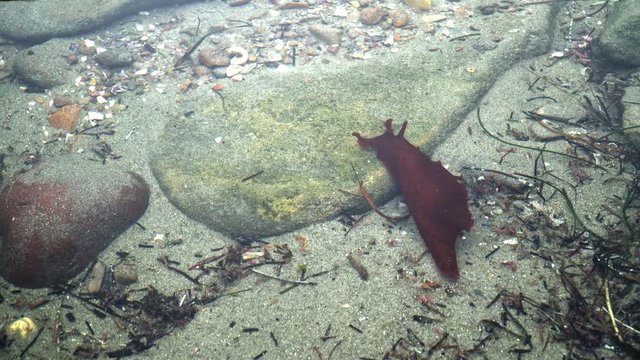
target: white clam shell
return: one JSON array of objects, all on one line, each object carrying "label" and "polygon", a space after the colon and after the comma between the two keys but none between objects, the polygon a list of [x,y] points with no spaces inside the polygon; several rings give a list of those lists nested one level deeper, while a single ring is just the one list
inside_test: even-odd
[{"label": "white clam shell", "polygon": [[226,50],[228,54],[232,55],[230,62],[231,65],[240,65],[244,64],[248,61],[249,57],[249,54],[247,50],[239,46],[231,46]]}]

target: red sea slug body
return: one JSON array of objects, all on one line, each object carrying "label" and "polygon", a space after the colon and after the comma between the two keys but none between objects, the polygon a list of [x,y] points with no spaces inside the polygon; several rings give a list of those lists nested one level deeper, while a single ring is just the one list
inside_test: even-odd
[{"label": "red sea slug body", "polygon": [[469,211],[467,191],[460,178],[449,173],[439,161],[433,161],[416,147],[407,141],[403,136],[408,122],[404,122],[398,134],[394,135],[392,128],[392,120],[388,119],[385,123],[386,130],[383,134],[373,138],[365,138],[355,131],[353,135],[357,137],[359,145],[365,148],[375,148],[377,156],[397,183],[408,207],[409,212],[414,219],[420,234],[431,253],[440,272],[454,279],[459,277],[455,248],[456,238],[463,231],[469,231],[473,225],[473,220]]}]

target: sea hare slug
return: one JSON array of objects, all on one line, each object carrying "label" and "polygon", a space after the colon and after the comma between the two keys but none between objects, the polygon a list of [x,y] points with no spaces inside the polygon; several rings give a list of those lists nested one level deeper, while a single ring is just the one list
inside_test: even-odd
[{"label": "sea hare slug", "polygon": [[459,278],[455,246],[457,237],[463,231],[469,231],[474,223],[469,210],[466,187],[459,177],[453,175],[444,168],[440,162],[432,160],[404,138],[407,122],[405,121],[397,135],[393,135],[392,120],[388,119],[384,124],[386,129],[383,134],[372,138],[365,138],[356,132],[351,134],[357,138],[358,144],[364,148],[372,148],[376,150],[378,159],[382,162],[399,187],[409,210],[426,245],[432,254],[437,267],[442,274],[454,279]]}]

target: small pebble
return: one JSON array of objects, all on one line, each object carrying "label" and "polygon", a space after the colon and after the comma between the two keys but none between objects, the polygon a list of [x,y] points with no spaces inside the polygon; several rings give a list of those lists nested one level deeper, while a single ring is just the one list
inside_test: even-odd
[{"label": "small pebble", "polygon": [[495,5],[486,5],[488,6],[483,6],[479,7],[480,13],[483,15],[491,15],[495,13],[496,9]]},{"label": "small pebble", "polygon": [[57,107],[62,107],[67,105],[71,105],[73,103],[72,99],[65,95],[59,93],[55,93],[53,96],[53,104]]},{"label": "small pebble", "polygon": [[199,51],[198,55],[198,59],[200,63],[206,66],[211,67],[221,67],[226,66],[230,64],[230,59],[229,55],[224,52],[215,50],[214,48],[204,48]]},{"label": "small pebble", "polygon": [[369,25],[374,25],[380,22],[385,14],[383,10],[379,8],[375,7],[368,7],[361,10],[360,15],[360,20],[362,24]]},{"label": "small pebble", "polygon": [[102,65],[109,68],[125,67],[133,63],[134,59],[132,54],[125,50],[107,50],[100,53],[96,56],[96,60]]},{"label": "small pebble", "polygon": [[404,27],[408,22],[409,18],[409,14],[405,11],[400,9],[401,10],[394,10],[390,12],[389,17],[391,20],[393,26],[397,28]]},{"label": "small pebble", "polygon": [[342,31],[333,27],[318,24],[314,24],[307,27],[312,35],[321,41],[329,45],[336,44],[340,44],[342,36]]},{"label": "small pebble", "polygon": [[119,112],[123,111],[127,109],[127,105],[121,103],[117,103],[113,105],[112,104],[111,108],[110,108],[112,112]]},{"label": "small pebble", "polygon": [[116,282],[121,285],[128,285],[134,283],[138,281],[138,275],[136,265],[130,262],[124,262],[118,266],[114,271],[114,278]]},{"label": "small pebble", "polygon": [[92,40],[86,39],[81,41],[78,47],[78,50],[81,54],[88,55],[94,54],[96,52],[96,48],[95,44]]},{"label": "small pebble", "polygon": [[226,74],[226,68],[222,67],[212,68],[211,73],[215,79],[222,79],[227,77]]},{"label": "small pebble", "polygon": [[227,5],[231,6],[232,7],[244,5],[249,3],[252,0],[229,0],[231,1],[227,1]]},{"label": "small pebble", "polygon": [[431,0],[404,0],[405,3],[409,6],[416,9],[425,10],[430,10],[432,6]]},{"label": "small pebble", "polygon": [[105,274],[106,274],[106,266],[102,261],[97,261],[93,267],[86,287],[86,292],[90,294],[96,294],[101,290]]}]

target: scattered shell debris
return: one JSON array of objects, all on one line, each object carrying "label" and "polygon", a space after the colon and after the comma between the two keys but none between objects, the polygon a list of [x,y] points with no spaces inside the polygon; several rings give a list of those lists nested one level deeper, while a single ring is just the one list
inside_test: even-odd
[{"label": "scattered shell debris", "polygon": [[[455,2],[439,2],[434,4],[429,0],[399,0],[388,2],[367,1],[337,2],[288,2],[266,3],[247,1],[236,1],[228,4],[236,9],[251,5],[256,9],[237,19],[221,14],[205,18],[189,12],[178,12],[161,16],[152,16],[150,11],[141,11],[131,23],[121,26],[118,31],[93,34],[77,40],[69,46],[69,52],[64,54],[71,69],[79,73],[74,82],[76,88],[73,101],[55,107],[73,105],[80,109],[79,120],[65,119],[65,126],[51,124],[65,131],[71,131],[87,122],[93,126],[128,108],[118,97],[125,92],[144,93],[153,90],[163,95],[172,88],[185,95],[207,83],[220,83],[227,86],[263,71],[271,71],[277,68],[329,62],[336,57],[352,61],[365,61],[385,52],[395,52],[403,45],[415,39],[431,38],[436,42],[465,35],[466,29],[456,25],[458,21],[475,22],[482,14],[479,9]],[[56,111],[50,109],[53,98],[71,94],[68,89],[63,94],[47,92],[44,103],[30,101],[29,110],[41,105],[52,114]],[[173,66],[182,57],[186,57],[184,64],[189,70],[177,74]],[[167,76],[177,77],[175,86],[167,85]],[[12,62],[0,57],[0,70]],[[466,71],[473,74],[475,67],[468,67]],[[527,16],[525,9],[521,7],[522,16]],[[154,84],[164,80],[165,86]]]},{"label": "scattered shell debris", "polygon": [[228,54],[232,55],[232,56],[229,61],[231,65],[241,65],[246,63],[249,59],[249,52],[245,49],[239,46],[231,46],[226,50]]}]

